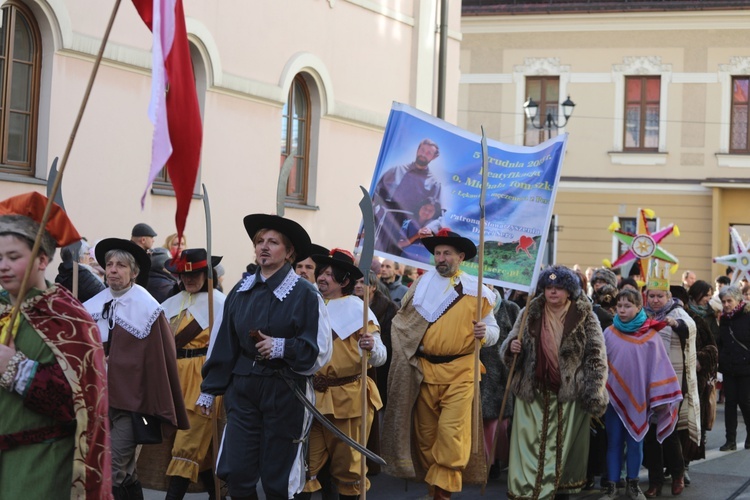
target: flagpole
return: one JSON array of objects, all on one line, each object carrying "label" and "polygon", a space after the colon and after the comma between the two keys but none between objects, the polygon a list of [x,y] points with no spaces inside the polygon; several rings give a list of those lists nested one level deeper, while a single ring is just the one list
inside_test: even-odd
[{"label": "flagpole", "polygon": [[[482,291],[483,281],[484,253],[485,213],[485,200],[488,178],[488,164],[487,141],[483,127],[481,127],[482,135],[481,143],[482,155],[482,182],[479,201],[480,205],[479,237],[478,252],[478,282],[476,316],[476,323],[481,322],[483,317],[482,313],[483,297]],[[481,339],[475,339],[474,344],[474,401],[472,409],[472,420],[473,426],[478,426],[480,421],[481,398],[479,378]],[[479,432],[479,428],[473,430],[472,435],[472,453],[478,453],[480,445]]]},{"label": "flagpole", "polygon": [[[88,101],[103,55],[121,0],[115,0],[114,4],[98,53],[96,57],[88,83],[61,162],[58,173],[52,186],[39,228],[21,284],[9,321],[9,331],[11,331],[28,290],[29,281],[33,266],[40,248],[42,236],[50,216],[54,198],[60,187],[70,153]],[[9,343],[12,336],[8,335],[5,342]]]}]

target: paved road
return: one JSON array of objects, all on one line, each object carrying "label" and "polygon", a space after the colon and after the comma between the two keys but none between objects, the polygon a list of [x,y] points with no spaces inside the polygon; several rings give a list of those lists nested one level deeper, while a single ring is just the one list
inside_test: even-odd
[{"label": "paved road", "polygon": [[[750,450],[744,450],[742,446],[745,436],[741,413],[739,418],[738,439],[739,449],[734,452],[720,452],[719,448],[724,442],[724,406],[719,404],[715,428],[708,433],[707,458],[691,464],[690,469],[691,484],[679,498],[687,500],[750,500]],[[414,500],[426,498],[427,491],[424,485],[394,478],[383,474],[371,477],[372,487],[366,497],[371,500]],[[488,484],[483,497],[479,487],[466,487],[462,493],[452,495],[455,500],[491,499],[506,498],[505,474],[500,479],[491,480]],[[574,496],[575,499],[596,500],[602,494],[598,491],[590,491]],[[145,500],[164,499],[164,492],[145,490]],[[642,490],[647,488],[647,472],[642,468],[640,477]],[[186,500],[206,499],[207,494],[187,494]],[[665,497],[671,497],[667,483],[664,488]],[[319,500],[321,495],[314,495],[312,500]],[[260,500],[265,500],[263,493],[259,491]]]}]

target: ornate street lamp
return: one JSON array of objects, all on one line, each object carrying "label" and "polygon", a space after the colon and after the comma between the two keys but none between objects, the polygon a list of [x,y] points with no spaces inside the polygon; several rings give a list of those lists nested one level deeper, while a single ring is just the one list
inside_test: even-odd
[{"label": "ornate street lamp", "polygon": [[538,115],[539,110],[539,106],[530,96],[523,106],[527,117],[533,127],[540,130],[543,129],[547,130],[548,140],[550,136],[552,128],[558,129],[563,127],[566,125],[574,110],[575,104],[569,97],[561,104],[563,112],[564,120],[562,123],[558,123],[554,118],[550,110],[547,110],[546,118],[544,124],[540,118],[538,125],[535,121]]}]

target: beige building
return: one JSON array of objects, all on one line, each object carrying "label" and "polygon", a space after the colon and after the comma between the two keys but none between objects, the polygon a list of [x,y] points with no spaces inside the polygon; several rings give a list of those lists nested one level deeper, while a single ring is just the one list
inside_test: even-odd
[{"label": "beige building", "polygon": [[[254,255],[241,221],[244,215],[255,212],[275,213],[278,169],[293,145],[298,159],[287,189],[286,215],[305,225],[315,242],[328,246],[353,247],[359,223],[359,185],[369,186],[391,102],[398,101],[435,114],[439,10],[434,0],[183,0],[204,129],[201,170],[186,230],[188,247],[205,245],[204,217],[199,185],[206,184],[212,203],[214,254],[224,255],[228,282],[234,283]],[[34,190],[44,192],[52,159],[63,155],[114,0],[7,0],[2,3],[2,110],[0,121],[0,198]],[[94,88],[68,163],[62,187],[66,208],[80,231],[91,240],[114,236],[127,238],[134,223],[147,222],[159,233],[158,244],[174,231],[175,199],[164,177],[146,192],[145,210],[139,209],[150,161],[152,127],[146,114],[150,96],[151,36],[130,1],[122,1]],[[448,26],[446,119],[456,120],[460,31],[460,3],[451,1]]]},{"label": "beige building", "polygon": [[[501,2],[489,0],[463,0],[461,70],[457,125],[475,131],[483,124],[489,137],[511,144],[535,144],[560,130],[570,134],[555,208],[554,229],[550,236],[552,260],[565,265],[600,266],[604,258],[613,261],[622,251],[607,229],[614,220],[631,228],[639,208],[650,208],[656,212],[653,228],[676,223],[682,236],[668,236],[661,244],[680,259],[680,272],[689,269],[708,282],[725,270],[710,259],[730,253],[728,227],[736,225],[746,242],[750,239],[750,129],[748,122],[750,75],[750,10],[738,10],[736,2],[713,1],[691,2],[596,2],[568,1],[542,2]],[[539,116],[533,124],[546,127],[549,113],[554,123],[549,131],[536,129],[525,116],[523,104],[529,96],[538,104]],[[570,95],[576,109],[566,125],[560,104]],[[680,282],[679,272],[670,279],[674,285]]]}]

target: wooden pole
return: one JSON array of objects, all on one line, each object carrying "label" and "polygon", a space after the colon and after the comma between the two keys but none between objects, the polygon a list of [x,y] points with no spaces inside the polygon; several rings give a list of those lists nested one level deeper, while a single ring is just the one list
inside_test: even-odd
[{"label": "wooden pole", "polygon": [[[367,423],[368,397],[367,384],[368,380],[367,376],[368,360],[368,356],[363,352],[361,363],[361,424],[360,437],[362,446],[366,447],[367,443]],[[368,332],[369,320],[369,280],[365,280],[364,292],[363,299],[364,303],[363,312],[363,331],[365,335]],[[366,475],[367,470],[366,457],[361,454],[361,465],[360,496],[361,500],[366,500],[366,486],[367,482]]]},{"label": "wooden pole", "polygon": [[[501,427],[500,422],[502,421],[505,407],[509,396],[511,383],[516,363],[518,356],[517,352],[513,357],[509,371],[503,398],[498,419],[498,424],[493,438],[490,457],[491,459],[495,456],[497,444]],[[534,295],[533,293],[529,293],[527,297],[526,303],[519,327],[519,332],[517,338],[520,342],[523,337],[523,333],[527,322],[529,305]]]},{"label": "wooden pole", "polygon": [[[476,314],[476,323],[481,322],[483,317],[482,313],[483,297],[482,291],[483,281],[484,251],[485,216],[485,200],[488,178],[488,158],[486,136],[483,127],[481,128],[482,136],[481,142],[482,156],[482,182],[479,201],[480,209],[478,254],[478,282]],[[474,344],[474,390],[472,410],[472,426],[479,425],[481,418],[480,412],[481,404],[480,384],[479,380],[480,364],[480,351],[482,343],[479,339],[475,339]],[[478,453],[481,445],[479,435],[479,428],[472,430],[472,453]]]},{"label": "wooden pole", "polygon": [[[30,276],[41,244],[42,235],[50,216],[54,198],[60,187],[70,153],[88,101],[103,55],[121,0],[115,1],[98,53],[96,57],[88,83],[62,159],[58,174],[50,192],[40,225],[22,281],[16,301],[12,309],[8,328],[11,333],[17,317],[28,290]],[[7,346],[13,336],[9,334],[5,340]]]},{"label": "wooden pole", "polygon": [[[79,299],[79,264],[77,260],[74,260],[73,263],[72,289],[72,294],[75,298]],[[73,257],[76,259],[79,257]]]}]

